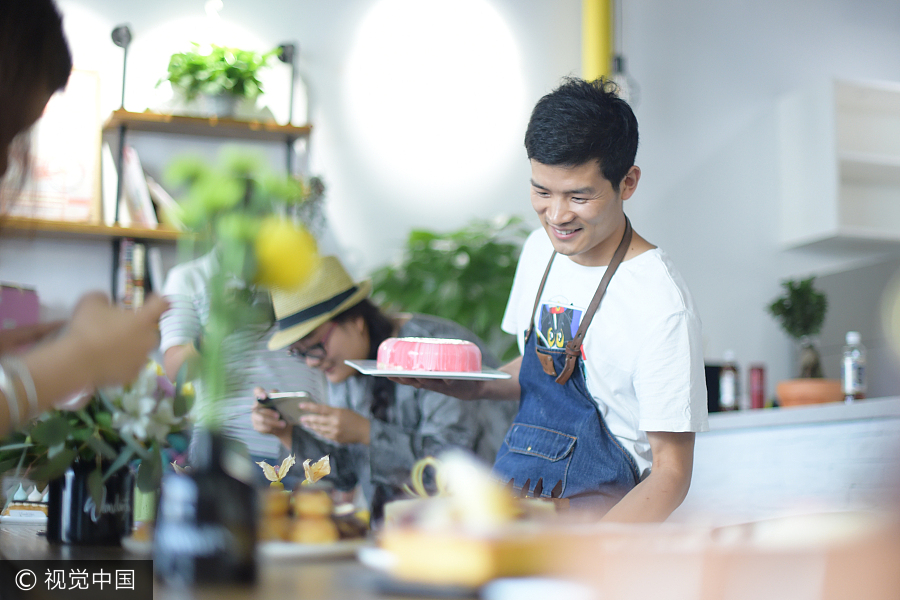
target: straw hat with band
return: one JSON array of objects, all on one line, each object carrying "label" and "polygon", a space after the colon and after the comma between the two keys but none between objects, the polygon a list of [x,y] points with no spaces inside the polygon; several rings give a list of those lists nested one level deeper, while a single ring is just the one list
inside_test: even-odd
[{"label": "straw hat with band", "polygon": [[273,289],[272,298],[278,331],[269,339],[268,347],[271,351],[285,348],[306,336],[322,324],[368,297],[371,291],[371,281],[354,282],[336,257],[332,256],[320,257],[314,272],[302,285],[291,289]]}]

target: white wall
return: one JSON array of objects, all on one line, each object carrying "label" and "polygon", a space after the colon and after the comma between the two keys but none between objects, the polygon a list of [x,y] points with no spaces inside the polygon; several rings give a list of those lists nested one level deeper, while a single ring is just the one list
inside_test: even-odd
[{"label": "white wall", "polygon": [[[900,3],[877,0],[762,0],[756,3],[624,0],[622,44],[641,94],[636,110],[643,136],[637,159],[644,172],[637,195],[626,204],[637,231],[672,254],[692,289],[704,322],[707,358],[715,361],[730,347],[742,364],[759,361],[767,363],[770,394],[777,380],[792,376],[792,345],[764,310],[784,277],[828,273],[881,258],[867,255],[848,256],[779,249],[776,241],[779,183],[774,107],[780,95],[825,76],[900,80]],[[496,75],[521,82],[521,101],[505,112],[493,107],[480,91],[492,85],[449,73],[441,57],[409,67],[408,77],[427,86],[439,79],[462,111],[487,106],[498,123],[519,120],[521,127],[508,141],[490,140],[497,164],[485,174],[469,167],[464,151],[445,159],[434,132],[454,112],[440,109],[442,94],[435,94],[435,112],[420,123],[422,155],[441,157],[437,164],[409,164],[409,152],[395,151],[403,160],[392,161],[362,145],[363,133],[347,98],[356,34],[379,0],[281,0],[262,3],[245,0],[225,0],[220,16],[236,37],[273,45],[287,41],[299,42],[299,71],[309,104],[298,98],[296,123],[307,113],[313,126],[310,167],[328,183],[328,213],[335,240],[350,268],[360,276],[393,258],[411,227],[450,230],[472,218],[515,212],[531,217],[527,196],[529,171],[521,143],[529,107],[565,75],[580,73],[580,0],[484,0],[506,24],[521,66]],[[166,50],[153,69],[147,55],[163,46],[161,32],[203,16],[203,0],[158,0],[150,4],[111,0],[59,0],[75,29],[70,32],[77,62],[103,72],[104,111],[113,110],[119,103],[121,52],[108,41],[112,26],[127,21],[136,35],[129,73],[128,110],[142,110],[153,97],[152,85],[165,68]],[[0,280],[12,278],[11,260],[19,282],[37,284],[42,297],[74,297],[81,287],[107,280],[96,249],[85,249],[81,267],[92,276],[79,277],[70,269],[63,293],[57,288],[60,271],[43,252],[33,254],[5,241],[0,246]],[[173,150],[152,139],[145,150],[149,170],[160,169]],[[277,93],[286,76],[276,69],[272,77],[272,110],[282,119],[286,110]],[[462,57],[472,30],[440,38],[458,46]],[[371,90],[373,101],[397,88],[388,85]],[[422,173],[438,173],[429,184],[421,184]],[[390,66],[385,65],[384,79],[391,82]],[[459,131],[442,134],[458,141]]]}]

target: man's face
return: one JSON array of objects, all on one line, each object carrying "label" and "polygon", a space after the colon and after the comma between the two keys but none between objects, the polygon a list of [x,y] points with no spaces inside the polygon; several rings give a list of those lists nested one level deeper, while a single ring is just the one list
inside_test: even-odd
[{"label": "man's face", "polygon": [[619,192],[614,191],[612,185],[603,175],[597,161],[592,161],[573,167],[549,166],[531,159],[532,174],[531,183],[531,197],[532,205],[556,251],[571,258],[575,263],[587,266],[605,266],[621,239],[615,235],[624,224],[623,201],[632,195],[641,171],[635,166],[620,184]]}]

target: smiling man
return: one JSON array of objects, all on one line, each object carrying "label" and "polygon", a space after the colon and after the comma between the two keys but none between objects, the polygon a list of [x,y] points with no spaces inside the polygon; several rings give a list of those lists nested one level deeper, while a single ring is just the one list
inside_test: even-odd
[{"label": "smiling man", "polygon": [[494,475],[520,494],[568,498],[571,506],[592,509],[609,521],[664,521],[686,496],[691,480],[695,432],[708,430],[708,420],[700,321],[687,287],[666,253],[633,231],[624,211],[624,202],[634,196],[642,173],[634,162],[639,141],[635,115],[611,82],[568,79],[535,105],[524,139],[531,166],[531,202],[543,226],[530,235],[523,248],[501,328],[517,336],[522,356],[503,367],[512,379],[473,383],[418,380],[418,384],[463,398],[519,398],[521,407],[495,460]]}]

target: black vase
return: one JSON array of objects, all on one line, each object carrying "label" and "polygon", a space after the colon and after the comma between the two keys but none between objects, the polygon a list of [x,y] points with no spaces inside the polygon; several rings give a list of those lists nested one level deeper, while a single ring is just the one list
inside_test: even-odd
[{"label": "black vase", "polygon": [[130,534],[133,526],[134,480],[132,473],[126,466],[112,474],[104,484],[102,499],[98,507],[91,496],[88,485],[88,476],[96,467],[95,463],[75,461],[62,476],[49,482],[47,540],[53,543],[93,545],[120,545],[122,538]]},{"label": "black vase", "polygon": [[168,584],[178,586],[208,583],[254,583],[257,573],[255,550],[257,527],[256,491],[249,483],[229,474],[226,463],[235,458],[229,449],[227,440],[217,433],[201,430],[195,432],[195,455],[189,474],[170,473],[165,476],[162,483],[154,539],[154,570],[158,578]]}]

